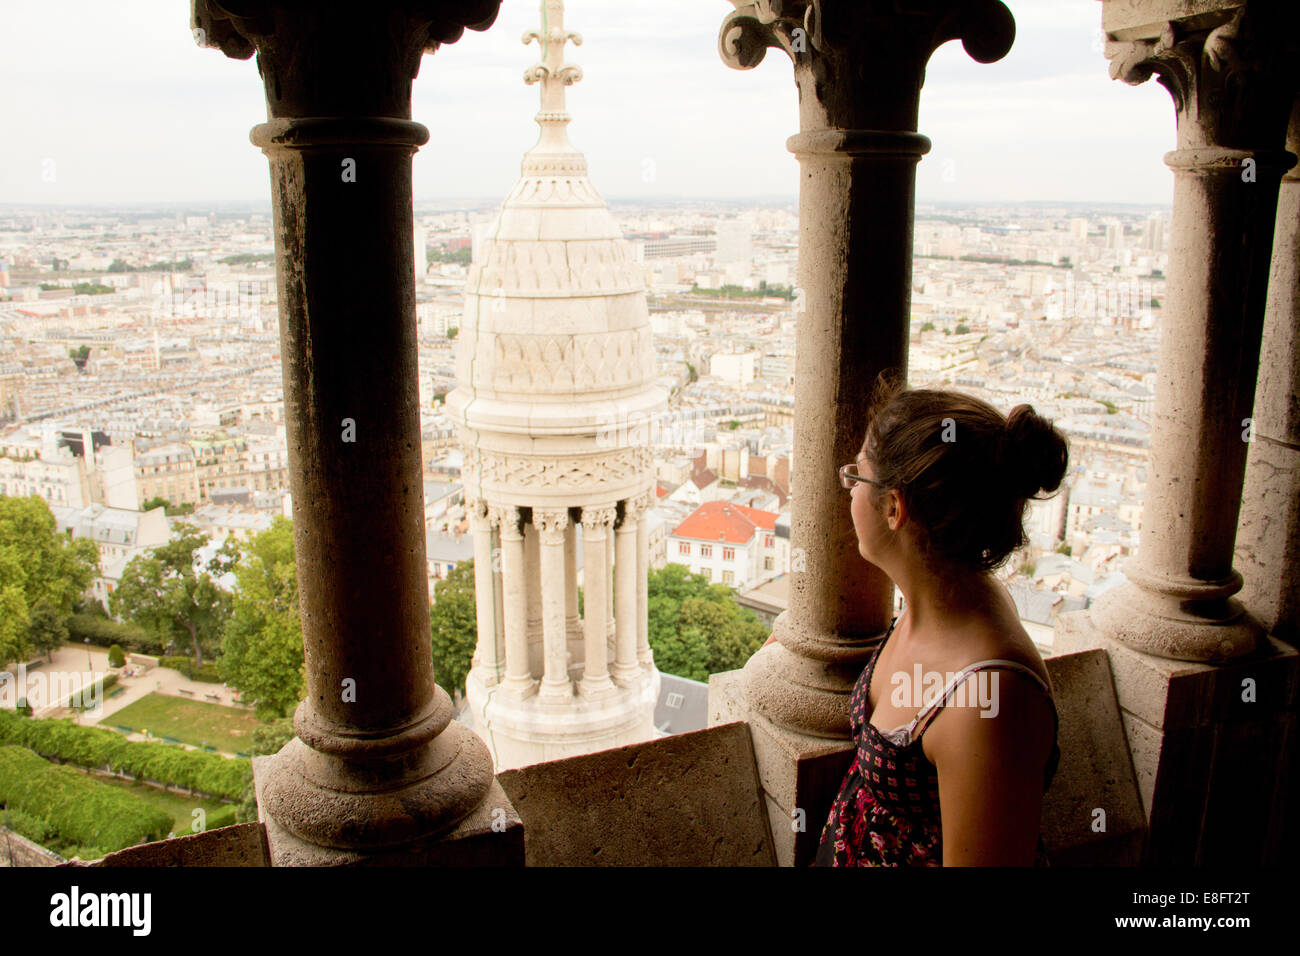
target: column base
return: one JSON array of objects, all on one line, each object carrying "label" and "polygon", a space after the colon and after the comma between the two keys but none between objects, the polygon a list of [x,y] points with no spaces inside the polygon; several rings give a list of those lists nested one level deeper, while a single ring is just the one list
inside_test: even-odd
[{"label": "column base", "polygon": [[606,674],[599,678],[582,678],[577,685],[577,696],[585,700],[600,700],[613,697],[618,695],[619,689],[610,675]]},{"label": "column base", "polygon": [[535,696],[538,692],[538,682],[531,678],[506,677],[499,686],[499,692],[504,695],[516,700],[523,700]]},{"label": "column base", "polygon": [[1102,594],[1089,610],[1098,628],[1109,637],[1146,654],[1182,661],[1223,662],[1253,653],[1264,634],[1264,628],[1245,609],[1240,602],[1228,596],[1237,591],[1242,581],[1237,574],[1219,587],[1186,585],[1152,579],[1137,569],[1125,569],[1131,580]]},{"label": "column base", "polygon": [[[861,659],[848,664],[816,660],[793,653],[778,641],[762,648],[752,656],[743,669],[745,698],[750,711],[797,735],[848,741],[852,733],[848,712],[848,700],[864,665]],[[869,656],[869,650],[859,656]]]},{"label": "column base", "polygon": [[264,825],[272,866],[524,866],[524,836],[522,822],[495,777],[483,801],[451,830],[443,835],[416,841],[405,845],[366,852],[323,847],[301,839],[261,810],[262,796],[273,758],[264,756],[253,759],[255,789],[259,805],[259,821]]},{"label": "column base", "polygon": [[549,682],[544,677],[538,686],[537,695],[540,702],[562,704],[572,701],[574,697],[573,683],[567,679],[561,681]]},{"label": "column base", "polygon": [[449,831],[481,804],[493,781],[492,758],[483,741],[466,726],[450,719],[451,701],[439,690],[444,705],[410,728],[388,737],[325,735],[305,702],[300,707],[294,724],[299,734],[276,754],[261,760],[261,780],[257,783],[260,813],[305,843],[342,850],[368,852],[430,838]]},{"label": "column base", "polygon": [[636,685],[643,677],[645,670],[640,664],[628,665],[615,664],[611,669],[611,677],[614,683],[621,687],[631,687]]}]

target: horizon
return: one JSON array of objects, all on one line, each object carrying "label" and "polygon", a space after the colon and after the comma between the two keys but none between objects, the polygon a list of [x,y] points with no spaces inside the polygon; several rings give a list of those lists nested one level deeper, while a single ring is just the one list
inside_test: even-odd
[{"label": "horizon", "polygon": [[[199,204],[270,195],[266,158],[249,143],[249,130],[267,115],[263,87],[254,65],[194,44],[188,10],[166,0],[126,0],[110,5],[70,0],[70,8],[42,4],[9,11],[8,29],[0,37],[0,82],[8,89],[5,162],[0,164],[0,205]],[[978,65],[955,40],[942,45],[929,60],[918,128],[933,144],[917,169],[917,203],[948,201],[1001,205],[1075,202],[1170,206],[1174,179],[1161,157],[1176,144],[1175,114],[1169,94],[1153,80],[1134,88],[1110,79],[1101,41],[1101,9],[1095,0],[1005,0],[1017,20],[1017,41],[1003,61]],[[652,12],[588,0],[567,0],[565,25],[582,33],[584,43],[566,48],[566,57],[583,69],[584,79],[566,90],[571,140],[588,157],[593,185],[611,202],[739,201],[797,195],[800,167],[785,142],[799,130],[797,92],[789,59],[774,50],[754,70],[734,71],[721,62],[717,34],[731,4],[725,0],[664,0]],[[416,202],[501,202],[519,177],[519,160],[536,139],[537,87],[524,85],[521,75],[538,53],[520,42],[521,31],[538,24],[538,3],[504,3],[495,24],[425,56],[413,87],[412,117],[430,129],[430,141],[412,160]]]}]

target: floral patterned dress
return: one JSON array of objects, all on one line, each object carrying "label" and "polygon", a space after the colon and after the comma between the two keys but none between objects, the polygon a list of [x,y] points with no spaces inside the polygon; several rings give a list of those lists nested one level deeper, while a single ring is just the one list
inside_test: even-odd
[{"label": "floral patterned dress", "polygon": [[[942,836],[937,771],[922,751],[921,740],[924,732],[965,675],[986,669],[1009,668],[1021,670],[1043,684],[1037,673],[1015,661],[983,661],[964,669],[948,684],[943,695],[921,711],[910,725],[888,733],[881,732],[870,723],[868,691],[877,658],[897,622],[897,616],[855,685],[850,701],[850,718],[856,744],[854,759],[848,770],[823,831],[815,866],[942,866]],[[1054,742],[1045,773],[1044,790],[1050,784],[1059,762],[1059,746]],[[1035,865],[1049,866],[1040,834]],[[1053,716],[1060,728],[1053,700]]]}]

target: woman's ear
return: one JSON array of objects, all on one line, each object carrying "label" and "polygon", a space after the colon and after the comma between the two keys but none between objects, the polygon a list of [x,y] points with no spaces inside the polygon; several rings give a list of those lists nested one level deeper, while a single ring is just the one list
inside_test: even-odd
[{"label": "woman's ear", "polygon": [[900,492],[896,489],[891,489],[888,493],[888,502],[886,510],[886,519],[891,531],[897,531],[907,521],[908,515],[906,503]]}]

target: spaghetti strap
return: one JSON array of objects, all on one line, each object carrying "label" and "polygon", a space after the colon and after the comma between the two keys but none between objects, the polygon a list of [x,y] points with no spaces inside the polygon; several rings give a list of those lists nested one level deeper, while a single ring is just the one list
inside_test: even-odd
[{"label": "spaghetti strap", "polygon": [[[949,699],[958,686],[972,674],[983,670],[1009,668],[1025,674],[1034,679],[1047,694],[1052,706],[1054,718],[1056,716],[1055,703],[1052,697],[1050,687],[1037,672],[1020,662],[1003,659],[989,659],[969,665],[957,673],[944,689],[940,696],[926,705],[907,728],[909,741],[914,742],[920,739],[941,708],[947,704]],[[918,732],[916,727],[924,721]]]}]

